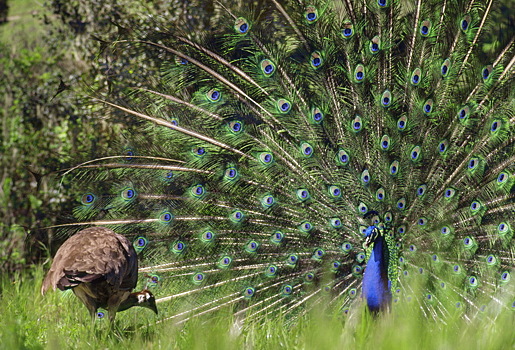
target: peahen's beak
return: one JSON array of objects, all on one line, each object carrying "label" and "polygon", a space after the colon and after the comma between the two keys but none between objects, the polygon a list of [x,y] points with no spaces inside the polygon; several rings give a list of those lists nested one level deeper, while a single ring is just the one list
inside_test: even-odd
[{"label": "peahen's beak", "polygon": [[156,316],[158,313],[158,311],[156,303],[154,298],[152,298],[149,303],[148,308],[155,312]]}]

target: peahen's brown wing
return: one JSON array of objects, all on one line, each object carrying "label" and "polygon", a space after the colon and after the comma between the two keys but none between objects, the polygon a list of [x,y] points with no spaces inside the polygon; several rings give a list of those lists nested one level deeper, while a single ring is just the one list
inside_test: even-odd
[{"label": "peahen's brown wing", "polygon": [[62,290],[73,288],[82,283],[104,280],[110,285],[120,290],[131,290],[136,286],[138,265],[136,253],[131,243],[123,236],[115,233],[111,230],[103,227],[93,227],[81,231],[67,240],[59,249],[56,254],[50,270],[43,282],[41,290],[43,294],[50,288],[54,289],[58,288]]}]

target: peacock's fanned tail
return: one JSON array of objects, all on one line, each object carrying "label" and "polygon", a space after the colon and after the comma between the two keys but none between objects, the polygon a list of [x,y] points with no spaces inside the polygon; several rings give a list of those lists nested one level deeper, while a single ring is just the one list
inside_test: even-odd
[{"label": "peacock's fanned tail", "polygon": [[494,313],[515,307],[515,138],[514,37],[490,61],[485,63],[479,43],[492,28],[493,1],[406,1],[396,0],[283,2],[261,0],[260,7],[219,4],[219,25],[205,32],[185,32],[175,23],[154,33],[140,33],[113,46],[129,45],[162,55],[162,73],[144,87],[128,87],[124,101],[96,95],[95,101],[109,109],[113,121],[123,120],[130,132],[125,145],[68,172],[65,177],[84,193],[75,212],[76,226],[104,225],[131,238],[141,257],[140,276],[157,297],[163,319],[178,321],[229,306],[238,315],[260,317],[274,312],[293,316],[322,299],[347,312],[363,303],[362,286],[373,244],[364,246],[367,232],[382,241],[386,274],[377,274],[393,304],[411,301],[420,306],[428,317],[439,317],[456,308],[466,317],[478,312]]}]

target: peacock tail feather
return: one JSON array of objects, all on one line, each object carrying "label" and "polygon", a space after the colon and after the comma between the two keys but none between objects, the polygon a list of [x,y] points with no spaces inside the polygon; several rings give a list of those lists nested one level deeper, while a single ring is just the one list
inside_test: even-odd
[{"label": "peacock tail feather", "polygon": [[132,239],[140,258],[140,278],[155,294],[163,320],[179,321],[227,307],[238,316],[262,317],[277,313],[294,316],[323,299],[346,314],[365,304],[372,310],[393,308],[397,303],[414,302],[430,319],[458,311],[468,318],[479,312],[494,315],[504,309],[515,309],[515,240],[515,85],[514,37],[487,63],[478,43],[492,28],[493,1],[406,1],[402,0],[332,1],[269,1],[217,4],[217,26],[206,30],[188,31],[176,23],[112,43],[112,47],[132,46],[162,57],[161,71],[144,86],[125,86],[122,100],[106,94],[93,96],[103,116],[124,125],[127,142],[66,172],[65,178],[82,192],[73,223],[63,227],[106,226]]}]

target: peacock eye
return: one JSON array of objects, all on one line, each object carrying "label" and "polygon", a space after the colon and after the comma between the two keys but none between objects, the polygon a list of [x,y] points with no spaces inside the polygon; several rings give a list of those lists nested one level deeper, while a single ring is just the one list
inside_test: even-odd
[{"label": "peacock eye", "polygon": [[302,142],[300,146],[300,150],[303,157],[308,158],[312,156],[314,152],[313,150],[313,146],[310,144],[306,142]]},{"label": "peacock eye", "polygon": [[261,61],[260,66],[262,71],[266,78],[267,77],[271,77],[274,73],[276,69],[275,65],[272,61],[268,59],[265,59]]},{"label": "peacock eye", "polygon": [[178,65],[185,65],[189,63],[187,59],[183,58],[184,57],[175,56],[175,63]]},{"label": "peacock eye", "polygon": [[323,113],[319,108],[315,107],[313,107],[310,112],[310,119],[312,124],[320,125],[322,122],[324,118],[324,114]]},{"label": "peacock eye", "polygon": [[423,113],[427,115],[428,115],[432,112],[434,103],[432,99],[428,99],[425,103],[423,109]]},{"label": "peacock eye", "polygon": [[383,8],[388,7],[389,3],[389,1],[387,0],[377,0],[377,5],[378,3],[379,7]]},{"label": "peacock eye", "polygon": [[479,169],[480,162],[479,158],[475,157],[474,157],[470,159],[468,163],[468,167],[469,171],[473,173],[475,170]]},{"label": "peacock eye", "polygon": [[336,185],[330,185],[328,189],[329,194],[333,199],[337,199],[341,197],[342,196],[342,192],[340,187]]},{"label": "peacock eye", "polygon": [[234,210],[230,215],[230,220],[235,223],[239,223],[243,221],[245,216],[243,212],[239,210]]},{"label": "peacock eye", "polygon": [[201,199],[204,197],[205,193],[205,189],[203,185],[199,184],[195,185],[191,188],[191,194],[196,198]]},{"label": "peacock eye", "polygon": [[290,296],[293,292],[293,287],[290,285],[284,285],[281,289],[281,295],[284,297]]},{"label": "peacock eye", "polygon": [[345,253],[349,253],[352,249],[352,244],[348,242],[344,242],[341,246],[341,250]]},{"label": "peacock eye", "polygon": [[245,18],[241,17],[240,17],[235,20],[234,27],[236,33],[243,35],[247,34],[250,28],[250,24],[249,23]]},{"label": "peacock eye", "polygon": [[385,90],[382,95],[381,100],[381,102],[382,106],[386,108],[391,106],[393,97],[391,92],[389,90]]},{"label": "peacock eye", "polygon": [[288,256],[287,260],[287,264],[291,266],[296,265],[296,264],[298,260],[298,256],[296,254],[292,254]]},{"label": "peacock eye", "polygon": [[259,244],[259,243],[253,240],[247,242],[245,246],[245,250],[250,253],[254,253],[258,250]]},{"label": "peacock eye", "polygon": [[264,208],[269,208],[273,206],[276,202],[275,203],[275,198],[271,195],[268,194],[261,198],[260,202]]},{"label": "peacock eye", "polygon": [[493,71],[493,67],[490,65],[491,66],[487,66],[482,69],[482,77],[484,81],[488,80],[491,75]]},{"label": "peacock eye", "polygon": [[148,245],[149,242],[148,241],[145,237],[141,236],[138,236],[133,242],[133,246],[136,252],[139,253],[145,249]]},{"label": "peacock eye", "polygon": [[159,221],[164,224],[168,224],[172,222],[173,220],[173,215],[168,211],[164,211],[166,212],[162,212],[159,217]]},{"label": "peacock eye", "polygon": [[352,268],[352,273],[354,276],[358,276],[362,274],[363,270],[362,267],[358,265],[354,265]]},{"label": "peacock eye", "polygon": [[501,273],[501,281],[502,283],[506,283],[510,281],[511,277],[509,272],[507,271],[505,271]]},{"label": "peacock eye", "polygon": [[228,128],[231,133],[236,135],[240,133],[243,129],[243,125],[242,122],[238,121],[232,121],[228,123]]},{"label": "peacock eye", "polygon": [[297,198],[301,201],[306,201],[311,198],[311,197],[308,190],[303,188],[296,191]]},{"label": "peacock eye", "polygon": [[203,282],[205,278],[205,275],[202,273],[197,273],[193,275],[193,281],[195,284],[199,284]]},{"label": "peacock eye", "polygon": [[313,258],[317,259],[321,259],[324,255],[325,254],[324,250],[320,249],[316,249],[313,254]]},{"label": "peacock eye", "polygon": [[448,148],[448,141],[446,140],[444,140],[440,142],[438,146],[438,150],[442,155],[445,154]]},{"label": "peacock eye", "polygon": [[412,73],[411,78],[411,84],[415,86],[418,86],[421,80],[421,78],[422,72],[420,68],[416,68]]},{"label": "peacock eye", "polygon": [[291,103],[287,100],[283,99],[279,99],[276,103],[278,111],[282,114],[284,114],[288,113],[291,109]]},{"label": "peacock eye", "polygon": [[277,266],[273,265],[271,265],[266,268],[265,275],[268,277],[272,277],[276,276],[277,272]]},{"label": "peacock eye", "polygon": [[232,258],[228,256],[223,256],[218,262],[218,267],[224,269],[225,269],[229,268],[232,262]]},{"label": "peacock eye", "polygon": [[270,241],[275,244],[281,244],[284,238],[284,234],[280,231],[275,231],[271,236]]},{"label": "peacock eye", "polygon": [[463,32],[467,32],[468,29],[471,21],[471,17],[469,15],[465,15],[461,21],[460,24],[461,29]]},{"label": "peacock eye", "polygon": [[308,221],[305,221],[301,223],[299,227],[300,231],[307,234],[308,233],[313,229],[313,225],[312,223]]},{"label": "peacock eye", "polygon": [[321,53],[317,51],[316,51],[311,54],[310,63],[312,68],[317,69],[321,67],[323,63],[323,59]]},{"label": "peacock eye", "polygon": [[235,180],[238,176],[238,172],[235,167],[230,167],[226,169],[224,175],[225,179],[230,180]]},{"label": "peacock eye", "polygon": [[342,223],[340,219],[338,218],[331,218],[330,221],[330,223],[332,227],[337,229],[342,227]]},{"label": "peacock eye", "polygon": [[126,187],[126,188],[122,190],[121,195],[122,199],[127,202],[131,202],[132,200],[136,198],[136,192],[133,188],[129,187]]},{"label": "peacock eye", "polygon": [[215,238],[215,234],[212,231],[208,230],[203,232],[202,232],[200,236],[200,240],[205,243],[211,243],[213,242]]},{"label": "peacock eye", "polygon": [[265,165],[271,165],[273,162],[273,156],[271,153],[265,152],[261,152],[259,155],[259,159],[262,164]]},{"label": "peacock eye", "polygon": [[314,273],[309,272],[304,275],[304,281],[308,283],[312,282],[315,278],[315,277]]},{"label": "peacock eye", "polygon": [[420,29],[420,33],[422,37],[428,37],[430,33],[432,25],[430,21],[428,20],[424,20],[421,24]]},{"label": "peacock eye", "polygon": [[421,158],[421,148],[420,146],[416,146],[414,147],[413,147],[410,153],[410,157],[413,162],[419,161]]},{"label": "peacock eye", "polygon": [[363,64],[358,64],[355,69],[354,72],[354,80],[356,83],[360,83],[364,81],[365,75],[365,68]]},{"label": "peacock eye", "polygon": [[351,123],[351,127],[354,132],[360,132],[362,129],[362,121],[361,117],[358,116],[357,115]]},{"label": "peacock eye", "polygon": [[490,130],[492,133],[496,133],[498,131],[501,124],[501,121],[497,120],[494,120],[491,124]]},{"label": "peacock eye", "polygon": [[180,254],[183,253],[186,247],[186,245],[181,241],[176,241],[172,243],[171,247],[171,251],[176,254]]},{"label": "peacock eye", "polygon": [[81,199],[81,203],[88,206],[94,203],[96,199],[96,196],[92,193],[87,193],[83,195]]},{"label": "peacock eye", "polygon": [[193,147],[191,151],[195,157],[200,158],[202,158],[206,153],[206,152],[205,148],[201,147]]},{"label": "peacock eye", "polygon": [[472,287],[477,287],[479,283],[477,278],[474,276],[470,276],[468,282],[469,280],[469,285]]},{"label": "peacock eye", "polygon": [[366,169],[362,172],[361,176],[361,180],[364,185],[367,185],[370,181],[371,180],[369,171]]},{"label": "peacock eye", "polygon": [[318,13],[317,9],[313,6],[308,6],[305,11],[305,18],[308,23],[311,24],[317,21],[318,19]]},{"label": "peacock eye", "polygon": [[216,102],[220,100],[221,98],[221,93],[220,91],[215,89],[211,89],[206,93],[206,97],[207,97],[209,101],[214,102]]},{"label": "peacock eye", "polygon": [[343,22],[343,28],[341,33],[345,39],[350,39],[354,34],[354,29],[353,24],[349,21],[347,20]]}]

